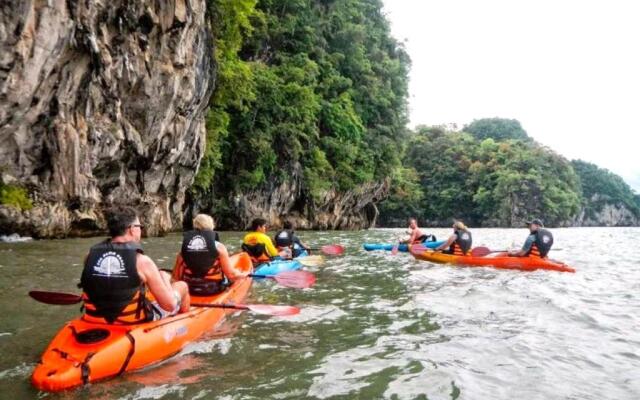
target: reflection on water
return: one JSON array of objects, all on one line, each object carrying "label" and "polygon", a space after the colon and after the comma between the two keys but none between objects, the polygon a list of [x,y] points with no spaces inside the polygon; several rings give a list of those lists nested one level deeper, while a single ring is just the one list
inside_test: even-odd
[{"label": "reflection on water", "polygon": [[[146,369],[116,379],[61,394],[38,393],[29,385],[29,376],[41,352],[63,323],[78,314],[78,306],[50,306],[34,302],[25,295],[32,288],[76,292],[84,253],[97,239],[58,240],[0,244],[0,281],[3,294],[0,300],[0,393],[11,394],[10,398],[95,399],[295,399],[299,398],[482,399],[640,399],[640,311],[640,249],[634,242],[639,228],[553,229],[557,249],[551,255],[578,269],[575,274],[546,271],[527,272],[435,265],[415,260],[405,253],[366,252],[360,249],[363,242],[384,242],[398,236],[402,230],[375,230],[355,232],[302,232],[305,241],[315,245],[338,243],[348,248],[344,257],[329,258],[323,267],[312,268],[319,278],[315,287],[303,290],[280,288],[273,282],[256,283],[248,301],[300,305],[303,312],[289,319],[245,314],[236,315],[186,348],[177,356]],[[521,245],[527,230],[475,229],[475,244],[497,249]],[[178,234],[163,238],[145,239],[145,250],[161,267],[171,269],[180,240]],[[223,240],[237,250],[241,234],[222,233]],[[446,237],[449,230],[433,229],[437,237]]]}]

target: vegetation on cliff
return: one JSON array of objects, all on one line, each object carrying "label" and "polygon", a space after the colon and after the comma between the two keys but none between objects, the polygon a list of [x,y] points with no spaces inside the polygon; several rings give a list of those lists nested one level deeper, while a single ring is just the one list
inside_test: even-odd
[{"label": "vegetation on cliff", "polygon": [[629,210],[636,218],[640,218],[640,195],[634,193],[632,189],[627,185],[621,177],[605,169],[600,168],[593,164],[579,160],[574,160],[570,163],[580,178],[583,196],[584,210],[587,217],[592,218],[607,204],[613,204],[617,206],[622,206]]},{"label": "vegetation on cliff", "polygon": [[570,224],[583,209],[589,216],[599,211],[604,204],[619,204],[640,217],[640,203],[636,194],[617,176],[582,161],[569,161],[531,139],[516,119],[489,118],[473,121],[459,132],[437,127],[419,127],[413,134],[406,131],[406,106],[409,59],[402,47],[391,37],[380,0],[340,0],[330,1],[294,0],[209,0],[208,11],[216,42],[217,84],[207,116],[207,145],[192,192],[204,206],[214,210],[218,216],[234,218],[231,203],[237,194],[270,189],[289,180],[301,181],[297,203],[301,209],[311,210],[329,188],[348,191],[366,183],[387,180],[391,182],[391,194],[381,205],[381,224],[398,224],[410,215],[436,224],[448,224],[452,217],[461,218],[473,225],[496,226],[516,226],[530,216],[541,216],[549,225]]},{"label": "vegetation on cliff", "polygon": [[208,5],[216,40],[216,59],[219,65],[218,85],[212,99],[207,121],[208,134],[206,155],[200,167],[194,189],[196,196],[215,198],[216,210],[224,210],[227,197],[240,192],[254,190],[291,179],[294,172],[302,175],[302,196],[311,204],[330,188],[346,191],[364,183],[384,180],[401,165],[399,146],[405,132],[407,87],[409,60],[401,46],[391,37],[380,0],[348,0],[334,1],[286,0],[239,1],[211,0]]},{"label": "vegetation on cliff", "polygon": [[[451,217],[460,218],[473,225],[498,226],[516,226],[531,215],[543,216],[548,223],[556,224],[569,219],[578,212],[580,204],[580,186],[576,174],[565,159],[531,140],[516,121],[500,120],[476,121],[468,127],[472,128],[492,126],[491,129],[473,130],[474,134],[463,132],[450,132],[438,127],[420,127],[409,142],[405,156],[405,166],[414,170],[419,182],[422,195],[414,195],[419,201],[405,211],[411,211],[421,219],[447,225]],[[406,213],[392,213],[394,198],[382,203],[383,219],[408,217]]]}]

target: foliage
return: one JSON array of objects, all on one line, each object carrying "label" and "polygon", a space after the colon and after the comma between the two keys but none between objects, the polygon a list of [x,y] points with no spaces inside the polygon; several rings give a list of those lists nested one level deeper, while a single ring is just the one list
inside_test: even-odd
[{"label": "foliage", "polygon": [[217,195],[224,197],[239,192],[269,187],[302,172],[303,190],[311,200],[319,200],[327,189],[349,190],[365,182],[385,179],[401,167],[400,144],[405,134],[407,85],[409,59],[402,47],[391,38],[380,0],[313,1],[309,0],[266,0],[254,1],[210,0],[209,9],[216,35],[216,59],[219,65],[218,83],[207,118],[207,149],[196,181],[195,190],[203,194],[215,186]]},{"label": "foliage", "polygon": [[229,134],[230,117],[227,109],[232,107],[241,110],[247,110],[247,102],[256,98],[255,89],[253,83],[252,72],[248,64],[238,57],[238,53],[245,38],[251,35],[252,31],[251,18],[260,16],[255,10],[256,0],[208,0],[207,5],[207,12],[215,39],[215,52],[214,57],[217,63],[216,86],[206,118],[206,138],[204,154],[193,187],[199,192],[207,192],[210,188],[216,172],[222,168],[222,156],[224,140]]},{"label": "foliage", "polygon": [[581,180],[582,191],[585,199],[585,211],[587,215],[591,216],[600,211],[605,204],[613,204],[622,205],[631,211],[636,217],[640,217],[640,199],[624,181],[620,176],[616,175],[605,169],[602,169],[593,164],[580,160],[572,160],[572,165]]},{"label": "foliage", "polygon": [[408,210],[422,210],[417,215],[421,220],[447,224],[453,218],[460,218],[473,225],[504,226],[517,226],[530,216],[541,217],[550,225],[561,223],[573,217],[579,211],[581,194],[578,178],[568,162],[560,156],[530,140],[518,140],[510,139],[499,141],[489,138],[481,140],[465,132],[448,132],[439,127],[419,127],[414,137],[410,140],[404,160],[405,167],[415,169],[418,174],[417,180],[423,192],[423,198],[401,207],[393,204],[398,199],[391,198],[384,202],[381,208],[386,212],[396,213],[396,218],[408,217]]},{"label": "foliage", "polygon": [[530,139],[526,132],[522,127],[519,121],[513,119],[491,118],[485,118],[483,119],[475,120],[470,124],[464,127],[463,131],[470,133],[477,139],[481,141],[490,138],[499,141],[508,139],[525,140]]},{"label": "foliage", "polygon": [[0,183],[0,204],[13,207],[19,210],[30,210],[33,206],[32,202],[30,198],[26,189],[22,187],[10,184],[6,184]]}]

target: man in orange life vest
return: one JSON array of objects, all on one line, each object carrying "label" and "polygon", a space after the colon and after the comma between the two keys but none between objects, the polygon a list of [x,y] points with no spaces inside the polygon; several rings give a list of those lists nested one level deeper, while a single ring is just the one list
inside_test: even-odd
[{"label": "man in orange life vest", "polygon": [[186,282],[177,282],[171,283],[169,274],[159,270],[155,263],[143,253],[140,243],[142,226],[134,209],[130,207],[116,207],[107,212],[107,223],[111,238],[92,247],[85,261],[80,284],[84,291],[85,309],[84,319],[92,321],[105,321],[109,323],[129,324],[157,320],[181,312],[187,312],[190,307],[190,299]]},{"label": "man in orange life vest", "polygon": [[529,226],[530,233],[525,242],[521,250],[517,251],[509,251],[510,256],[522,257],[531,256],[545,258],[547,255],[553,244],[553,236],[549,231],[543,228],[543,222],[539,219],[534,219],[525,223]]}]

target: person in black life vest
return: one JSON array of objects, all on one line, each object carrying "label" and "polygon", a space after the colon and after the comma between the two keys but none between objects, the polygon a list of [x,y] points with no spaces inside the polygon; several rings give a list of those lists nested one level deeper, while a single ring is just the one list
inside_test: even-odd
[{"label": "person in black life vest", "polygon": [[189,291],[192,296],[209,296],[223,291],[229,283],[249,273],[238,271],[231,267],[227,247],[219,241],[219,235],[214,231],[215,225],[213,218],[205,214],[198,214],[193,220],[193,230],[184,233],[181,250],[177,257],[172,275],[174,279],[185,281],[189,287]]},{"label": "person in black life vest", "polygon": [[553,234],[544,228],[543,222],[539,219],[534,219],[525,223],[529,226],[530,233],[525,242],[521,250],[517,251],[511,251],[507,254],[511,255],[509,256],[522,257],[532,256],[537,257],[546,258],[547,255],[553,244]]},{"label": "person in black life vest", "polygon": [[447,241],[435,249],[447,254],[460,255],[467,255],[472,246],[472,237],[471,233],[462,221],[455,221],[452,227],[454,231]]},{"label": "person in black life vest", "polygon": [[84,291],[83,296],[85,313],[83,317],[87,321],[129,324],[157,320],[181,312],[187,312],[190,307],[190,298],[186,282],[171,282],[169,274],[159,270],[155,263],[143,253],[140,243],[142,226],[134,209],[130,207],[115,207],[107,212],[107,224],[111,238],[92,247],[85,261],[80,284]]},{"label": "person in black life vest", "polygon": [[291,251],[292,257],[296,257],[300,255],[304,250],[309,251],[309,247],[300,240],[295,234],[293,223],[289,221],[285,221],[283,224],[283,229],[277,232],[274,237],[274,243],[278,250],[288,249]]}]

